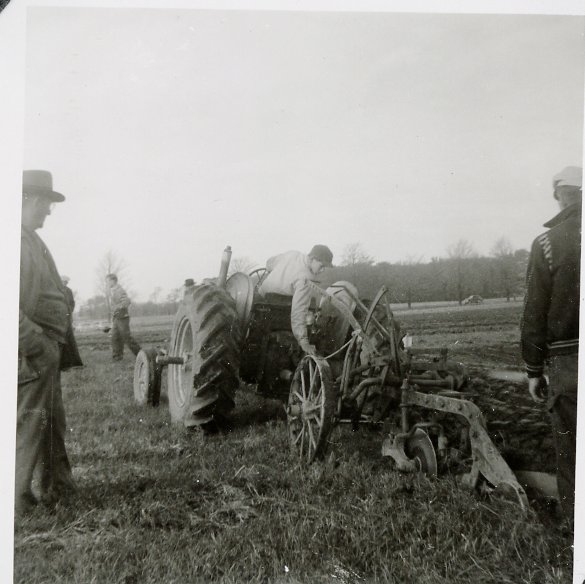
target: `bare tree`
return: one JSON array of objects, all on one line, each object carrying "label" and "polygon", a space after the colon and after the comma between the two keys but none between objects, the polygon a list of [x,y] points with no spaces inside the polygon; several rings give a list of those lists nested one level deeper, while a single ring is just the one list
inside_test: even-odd
[{"label": "bare tree", "polygon": [[493,246],[491,251],[491,255],[495,257],[499,257],[511,255],[515,252],[510,241],[505,237],[500,237]]},{"label": "bare tree", "polygon": [[[106,282],[106,276],[112,273],[117,275],[119,283],[125,288],[127,284],[127,271],[128,267],[126,262],[112,251],[108,250],[101,259],[96,269],[96,282],[95,286],[96,296],[105,296],[108,314],[111,314],[109,288]],[[131,296],[131,292],[126,291]]]},{"label": "bare tree", "polygon": [[166,297],[166,301],[170,303],[172,303],[176,302],[180,299],[181,295],[181,289],[180,287],[178,288],[174,288],[170,290]]},{"label": "bare tree", "polygon": [[507,301],[509,302],[512,295],[515,295],[514,288],[514,273],[515,269],[514,252],[512,245],[507,238],[502,237],[497,240],[490,253],[496,258],[498,264],[500,279],[503,291]]},{"label": "bare tree", "polygon": [[236,257],[231,260],[230,265],[229,272],[229,276],[236,272],[242,272],[247,274],[251,271],[256,267],[257,263],[253,260],[246,256],[242,256],[240,257]]},{"label": "bare tree", "polygon": [[404,275],[404,284],[406,291],[408,309],[411,309],[412,303],[413,287],[418,284],[418,280],[416,276],[417,267],[422,263],[423,255],[416,258],[413,256],[408,256],[404,262],[401,262],[406,268]]},{"label": "bare tree", "polygon": [[464,239],[460,239],[455,243],[450,246],[447,251],[449,258],[454,259],[465,259],[478,256],[474,249],[471,243]]},{"label": "bare tree", "polygon": [[354,242],[345,246],[342,256],[341,265],[346,266],[353,266],[360,264],[372,265],[374,262],[374,258],[365,252],[360,242]]},{"label": "bare tree", "polygon": [[159,300],[162,291],[162,287],[158,286],[157,286],[151,294],[149,298],[149,301],[155,304],[157,304]]},{"label": "bare tree", "polygon": [[460,239],[449,247],[447,251],[449,258],[454,261],[458,303],[461,305],[463,301],[464,295],[465,267],[469,258],[477,257],[477,254],[474,250],[472,245],[465,239]]}]

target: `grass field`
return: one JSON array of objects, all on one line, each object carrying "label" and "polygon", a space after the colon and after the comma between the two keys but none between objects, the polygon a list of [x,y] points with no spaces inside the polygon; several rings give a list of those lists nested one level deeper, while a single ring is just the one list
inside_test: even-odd
[{"label": "grass field", "polygon": [[[557,510],[544,500],[536,499],[525,513],[513,502],[466,491],[449,475],[434,479],[397,473],[380,454],[381,433],[364,428],[354,433],[347,427],[336,428],[328,460],[304,468],[289,451],[282,403],[259,397],[251,386],[240,388],[230,433],[208,437],[170,425],[164,386],[161,406],[155,409],[135,406],[132,393],[133,360],[128,353],[122,363],[110,362],[107,334],[91,331],[78,334],[85,368],[64,373],[64,397],[68,418],[67,444],[80,493],[68,504],[51,510],[41,507],[16,528],[14,582],[26,584],[56,582],[120,584],[223,582],[293,583],[316,582],[356,583],[367,582],[414,583],[562,583],[571,581],[572,538],[560,524]],[[511,408],[525,406],[525,388],[510,383],[488,381],[489,367],[520,368],[517,345],[519,304],[401,312],[400,319],[419,345],[447,344],[455,358],[469,365],[473,387],[510,398]],[[132,320],[135,335],[144,346],[164,345],[170,331],[169,320],[150,323]],[[550,464],[551,442],[544,431],[539,444],[541,464]]]}]

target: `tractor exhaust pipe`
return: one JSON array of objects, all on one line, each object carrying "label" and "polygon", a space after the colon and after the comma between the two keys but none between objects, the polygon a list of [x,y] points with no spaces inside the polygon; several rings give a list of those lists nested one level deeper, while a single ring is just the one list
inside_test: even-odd
[{"label": "tractor exhaust pipe", "polygon": [[224,249],[220,266],[220,270],[217,284],[220,288],[225,289],[228,271],[232,253],[231,246],[227,245],[225,249]]}]

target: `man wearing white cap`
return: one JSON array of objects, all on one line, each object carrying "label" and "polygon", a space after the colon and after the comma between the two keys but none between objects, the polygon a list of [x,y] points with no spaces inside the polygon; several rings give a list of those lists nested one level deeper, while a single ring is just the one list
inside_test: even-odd
[{"label": "man wearing white cap", "polygon": [[64,440],[66,426],[61,390],[61,369],[82,365],[72,331],[70,309],[62,281],[49,250],[35,231],[43,226],[54,204],[66,200],[63,195],[53,190],[51,174],[47,171],[30,170],[23,173],[19,317],[18,376],[16,447],[15,508],[17,517],[29,511],[38,501],[31,491],[33,472],[37,466],[40,471],[40,494],[43,501],[52,504],[75,490]]},{"label": "man wearing white cap", "polygon": [[[573,523],[576,449],[577,375],[579,336],[582,168],[571,166],[565,168],[553,177],[554,198],[558,201],[561,211],[543,226],[550,228],[533,241],[527,273],[527,287],[521,333],[522,352],[528,376],[528,389],[534,401],[542,402],[547,398],[547,406],[551,415],[557,462],[557,479],[562,508],[569,521]],[[543,372],[547,362],[550,382],[549,387]]]}]

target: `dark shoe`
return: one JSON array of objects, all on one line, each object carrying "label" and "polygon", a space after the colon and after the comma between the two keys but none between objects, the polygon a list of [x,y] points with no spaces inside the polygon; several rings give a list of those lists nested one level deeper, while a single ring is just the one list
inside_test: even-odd
[{"label": "dark shoe", "polygon": [[112,361],[122,361],[123,359],[123,357],[112,357]]},{"label": "dark shoe", "polygon": [[38,501],[31,492],[28,492],[16,497],[15,504],[15,519],[21,518],[31,513],[36,506],[38,505]]},{"label": "dark shoe", "polygon": [[210,421],[200,425],[199,427],[202,431],[204,436],[212,436],[218,434],[220,430],[218,423],[214,420]]},{"label": "dark shoe", "polygon": [[50,486],[45,492],[41,494],[41,502],[48,507],[53,507],[57,502],[61,502],[69,499],[77,493],[77,489],[73,481],[72,481],[58,483],[60,484]]},{"label": "dark shoe", "polygon": [[220,414],[216,413],[212,420],[200,425],[200,427],[203,432],[204,436],[211,436],[219,434],[224,434],[228,433],[232,431],[232,424],[228,418]]}]

